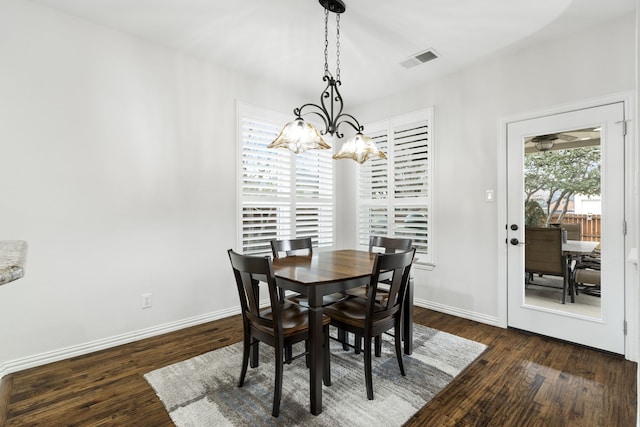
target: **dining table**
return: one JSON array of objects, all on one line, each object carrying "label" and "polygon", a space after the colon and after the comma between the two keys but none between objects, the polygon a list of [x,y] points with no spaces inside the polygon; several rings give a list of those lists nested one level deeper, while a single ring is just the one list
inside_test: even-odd
[{"label": "dining table", "polygon": [[[323,331],[323,297],[333,293],[346,291],[348,289],[369,284],[376,254],[360,250],[318,250],[307,256],[289,256],[272,260],[277,285],[286,290],[295,291],[308,297],[309,332],[310,411],[314,416],[322,413]],[[402,331],[405,354],[411,354],[413,349],[413,284],[411,279],[404,297]]]},{"label": "dining table", "polygon": [[576,255],[584,255],[592,253],[595,249],[601,242],[588,241],[576,240],[568,240],[562,243],[562,247],[563,255],[575,256]]}]

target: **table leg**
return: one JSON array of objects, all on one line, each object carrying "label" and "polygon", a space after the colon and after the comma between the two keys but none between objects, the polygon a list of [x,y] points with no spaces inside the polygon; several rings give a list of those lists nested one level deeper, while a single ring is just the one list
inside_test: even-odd
[{"label": "table leg", "polygon": [[[322,400],[323,356],[323,343],[322,306],[314,306],[318,303],[309,297],[309,315],[310,367],[310,410],[313,415],[319,415],[322,411]],[[322,297],[319,297],[320,301],[322,301]]]},{"label": "table leg", "polygon": [[571,255],[567,257],[567,268],[566,272],[567,276],[568,288],[569,294],[570,292],[571,303],[575,303],[575,289],[574,285],[571,280],[572,274],[573,256]]},{"label": "table leg", "polygon": [[413,346],[413,300],[414,288],[413,279],[410,278],[407,287],[404,300],[403,317],[403,332],[404,350],[405,354],[410,355],[412,354]]}]

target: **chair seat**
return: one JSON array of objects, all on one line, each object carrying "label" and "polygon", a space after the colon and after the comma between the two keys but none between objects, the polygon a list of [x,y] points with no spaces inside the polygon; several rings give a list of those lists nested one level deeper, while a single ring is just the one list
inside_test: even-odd
[{"label": "chair seat", "polygon": [[599,297],[601,297],[601,274],[600,270],[579,268],[574,271],[573,279],[576,295],[579,292],[583,294]]},{"label": "chair seat", "polygon": [[[298,333],[308,329],[308,309],[297,304],[285,301],[281,306],[281,317],[284,338]],[[260,310],[260,316],[271,319],[271,307],[266,307]],[[261,330],[266,333],[272,334],[273,330],[270,328],[255,324],[253,326],[257,329]],[[323,314],[323,325],[329,325],[331,318]]]},{"label": "chair seat", "polygon": [[[367,306],[367,300],[362,298],[351,298],[326,307],[323,311],[335,321],[357,327],[362,327],[366,318]],[[374,306],[374,311],[384,310],[383,306],[376,302]]]},{"label": "chair seat", "polygon": [[[332,293],[334,294],[325,295],[323,298],[323,302],[322,306],[325,307],[343,300],[348,296],[342,293]],[[303,307],[309,307],[308,299],[307,296],[300,294],[294,294],[296,295],[287,296],[286,300],[299,305]]]},{"label": "chair seat", "polygon": [[599,270],[583,269],[576,269],[575,274],[575,282],[582,284],[589,284],[593,285],[600,286],[601,282],[601,275]]}]

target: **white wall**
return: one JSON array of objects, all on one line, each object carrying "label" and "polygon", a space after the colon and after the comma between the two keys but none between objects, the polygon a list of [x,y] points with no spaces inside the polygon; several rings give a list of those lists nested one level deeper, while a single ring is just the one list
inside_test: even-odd
[{"label": "white wall", "polygon": [[[136,38],[23,1],[7,0],[0,1],[0,226],[0,240],[23,239],[30,244],[25,278],[0,287],[0,372],[25,366],[5,366],[11,361],[44,354],[190,318],[224,312],[238,305],[237,294],[225,250],[236,246],[236,178],[235,99],[287,112],[300,101],[286,98],[282,89],[269,89],[227,71]],[[141,310],[141,294],[153,293],[153,308]]]},{"label": "white wall", "polygon": [[[489,323],[500,324],[504,319],[501,309],[506,302],[500,300],[498,269],[498,241],[505,238],[497,222],[498,217],[497,204],[484,202],[485,190],[498,188],[498,122],[502,118],[621,92],[634,91],[635,84],[635,17],[631,15],[583,33],[518,52],[502,52],[460,72],[403,93],[376,101],[352,112],[364,123],[434,105],[435,123],[435,176],[434,213],[436,224],[434,231],[436,268],[431,271],[416,271],[416,298],[424,305]],[[353,204],[351,197],[340,198],[342,204]],[[406,72],[420,72],[419,66]]]}]

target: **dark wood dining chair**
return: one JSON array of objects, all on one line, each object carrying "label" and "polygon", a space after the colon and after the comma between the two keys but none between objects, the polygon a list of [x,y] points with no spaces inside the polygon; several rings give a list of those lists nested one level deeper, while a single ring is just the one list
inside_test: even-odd
[{"label": "dark wood dining chair", "polygon": [[[311,238],[296,238],[298,239],[271,240],[271,246],[274,259],[281,258],[288,256],[311,256],[313,252],[312,242]],[[347,296],[341,292],[323,296],[323,306],[325,306],[339,301],[345,298]],[[308,299],[306,296],[299,294],[295,294],[285,297],[290,301],[294,302],[303,306],[308,307]],[[282,293],[283,299],[285,295]]]},{"label": "dark wood dining chair", "polygon": [[[372,375],[372,340],[380,338],[382,334],[393,328],[396,356],[401,374],[405,377],[401,341],[401,317],[403,298],[409,279],[410,271],[415,253],[415,248],[409,251],[395,254],[377,254],[372,272],[367,298],[351,298],[326,307],[324,312],[331,317],[331,325],[363,337],[364,341],[364,363],[367,398],[371,401],[374,397]],[[388,284],[389,282],[388,297],[378,303],[375,297],[380,277],[384,274],[389,274]]]},{"label": "dark wood dining chair", "polygon": [[[401,252],[406,252],[410,250],[412,246],[412,239],[406,238],[394,238],[382,236],[370,236],[369,245],[369,253],[385,253],[385,254]],[[368,294],[368,286],[362,286],[347,290],[345,293],[348,295],[357,297],[366,298]],[[383,277],[380,282],[384,285],[378,288],[376,298],[379,302],[383,298],[387,298],[387,289],[385,281]]]},{"label": "dark wood dining chair", "polygon": [[[388,253],[406,252],[410,250],[412,246],[412,239],[406,238],[394,238],[383,236],[370,236],[368,249],[370,253]],[[387,279],[383,277],[380,281],[376,294],[376,300],[379,302],[388,297],[388,286]],[[366,298],[368,294],[368,286],[361,286],[344,291],[350,297]],[[359,353],[361,345],[361,336],[355,335],[355,352]],[[380,355],[381,350],[380,346],[381,344],[379,340],[376,341],[376,356]],[[347,350],[348,346],[345,344],[343,349]]]},{"label": "dark wood dining chair", "polygon": [[[278,417],[282,392],[283,368],[285,361],[285,347],[304,341],[307,349],[306,342],[309,338],[308,317],[308,309],[288,301],[281,301],[277,288],[271,257],[261,257],[240,255],[229,248],[228,253],[233,270],[239,295],[243,322],[243,353],[241,373],[237,387],[243,387],[248,367],[250,354],[252,346],[262,342],[274,348],[275,354],[275,383],[274,388],[272,416]],[[323,380],[326,386],[330,385],[329,342],[328,326],[330,321],[329,317],[323,315],[324,335]],[[259,282],[266,282],[269,296],[269,306],[260,309],[259,302]],[[293,358],[294,359],[306,355],[306,352]]]},{"label": "dark wood dining chair", "polygon": [[[306,256],[311,257],[313,253],[312,241],[311,238],[298,238],[294,239],[274,239],[270,242],[274,259],[292,256]],[[281,300],[287,300],[305,307],[309,307],[308,297],[302,294],[296,293],[286,296],[284,290],[279,289]],[[323,307],[345,299],[347,295],[343,293],[335,293],[323,296]],[[286,355],[289,359],[292,353],[291,346],[285,348]],[[346,336],[344,330],[339,330],[339,337],[346,341]]]}]

